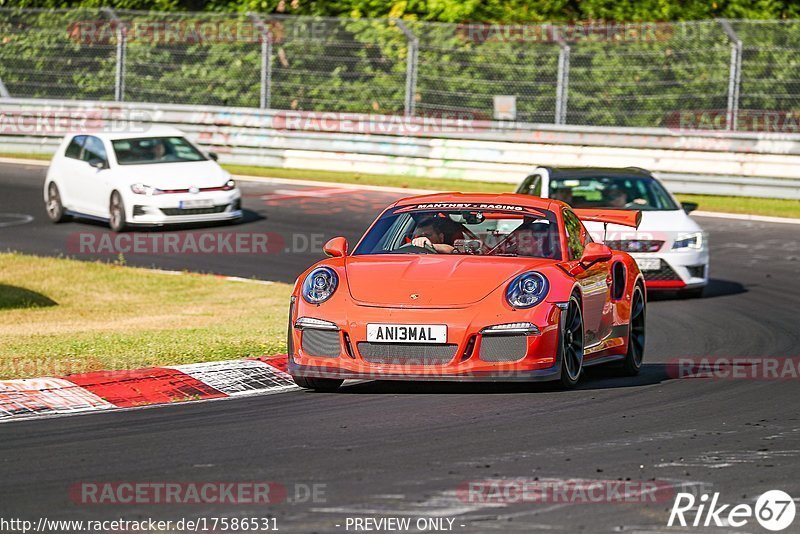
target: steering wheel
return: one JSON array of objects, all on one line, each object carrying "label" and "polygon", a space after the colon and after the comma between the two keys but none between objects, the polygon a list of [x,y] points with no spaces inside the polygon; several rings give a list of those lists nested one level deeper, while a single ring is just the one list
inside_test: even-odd
[{"label": "steering wheel", "polygon": [[418,254],[434,254],[438,253],[434,248],[425,246],[426,247],[421,247],[417,246],[412,243],[407,243],[402,245],[392,252],[393,253]]},{"label": "steering wheel", "polygon": [[646,199],[638,197],[631,201],[626,203],[624,207],[628,209],[642,209],[647,207],[648,203]]}]

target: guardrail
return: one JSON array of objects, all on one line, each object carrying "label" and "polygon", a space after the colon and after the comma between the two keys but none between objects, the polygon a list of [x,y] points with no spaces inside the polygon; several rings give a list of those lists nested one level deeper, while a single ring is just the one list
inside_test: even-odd
[{"label": "guardrail", "polygon": [[480,121],[457,115],[430,118],[344,113],[326,113],[177,105],[26,99],[1,99],[0,104],[0,151],[22,153],[52,153],[66,130],[145,131],[151,124],[167,124],[181,129],[202,146],[219,153],[222,162],[278,167],[448,178],[517,183],[537,165],[575,166],[640,167],[656,172],[674,192],[800,199],[800,134],[717,133],[654,129],[566,126]]}]

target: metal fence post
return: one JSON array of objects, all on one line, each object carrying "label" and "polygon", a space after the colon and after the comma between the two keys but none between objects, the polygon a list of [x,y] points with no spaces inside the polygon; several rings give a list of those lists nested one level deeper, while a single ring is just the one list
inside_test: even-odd
[{"label": "metal fence post", "polygon": [[270,29],[264,22],[259,15],[252,13],[247,13],[261,32],[261,51],[260,74],[260,89],[259,108],[268,110],[271,106],[272,65],[272,53],[273,49],[272,36]]},{"label": "metal fence post", "polygon": [[1,78],[0,80],[0,98],[10,98],[10,94],[2,80]]},{"label": "metal fence post", "polygon": [[400,29],[406,37],[408,50],[406,66],[406,79],[404,103],[404,116],[411,117],[415,115],[415,103],[418,61],[418,50],[419,42],[417,38],[401,19],[392,19]]},{"label": "metal fence post", "polygon": [[570,54],[571,50],[569,46],[560,35],[556,28],[556,41],[559,46],[556,93],[555,116],[554,123],[558,125],[566,123],[570,62]]},{"label": "metal fence post", "polygon": [[116,51],[116,63],[115,86],[115,91],[114,100],[120,102],[124,100],[125,84],[126,37],[126,29],[123,23],[116,14],[112,8],[102,8],[116,25],[116,36],[117,40]]},{"label": "metal fence post", "polygon": [[722,27],[731,43],[731,54],[730,61],[727,106],[726,122],[728,130],[737,130],[738,124],[739,102],[741,79],[743,44],[730,23],[727,19],[717,19]]}]

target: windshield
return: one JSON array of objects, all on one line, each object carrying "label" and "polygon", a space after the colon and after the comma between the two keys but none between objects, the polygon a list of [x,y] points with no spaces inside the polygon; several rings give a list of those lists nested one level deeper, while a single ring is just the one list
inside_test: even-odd
[{"label": "windshield", "polygon": [[653,178],[641,177],[601,177],[569,178],[552,178],[550,182],[550,198],[561,200],[575,208],[599,208],[622,209],[651,210],[675,210],[680,209],[659,182]]},{"label": "windshield", "polygon": [[509,205],[512,210],[474,209],[418,209],[414,207],[395,208],[382,216],[368,232],[354,252],[354,255],[377,254],[449,254],[485,256],[517,256],[556,259],[560,259],[559,234],[555,215],[549,211]]},{"label": "windshield", "polygon": [[183,137],[152,137],[150,138],[138,138],[113,140],[112,145],[119,165],[130,165],[177,162],[189,162],[206,160],[207,158]]}]

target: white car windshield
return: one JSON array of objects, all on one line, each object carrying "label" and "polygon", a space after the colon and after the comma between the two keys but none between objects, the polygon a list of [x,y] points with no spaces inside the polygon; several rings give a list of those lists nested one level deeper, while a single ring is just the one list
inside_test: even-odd
[{"label": "white car windshield", "polygon": [[598,177],[565,178],[555,177],[551,178],[549,197],[563,201],[575,208],[631,209],[640,210],[676,210],[680,209],[659,182],[653,178],[616,176],[612,177],[597,176]]},{"label": "white car windshield", "polygon": [[147,138],[136,138],[113,140],[112,145],[119,165],[132,165],[162,163],[202,161],[208,159],[183,137],[151,137]]}]

